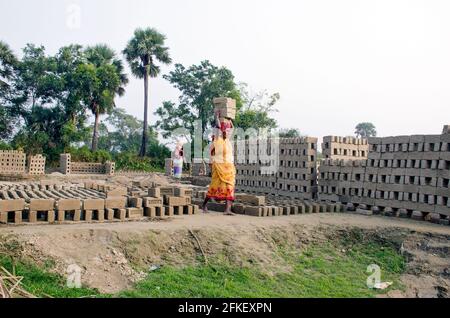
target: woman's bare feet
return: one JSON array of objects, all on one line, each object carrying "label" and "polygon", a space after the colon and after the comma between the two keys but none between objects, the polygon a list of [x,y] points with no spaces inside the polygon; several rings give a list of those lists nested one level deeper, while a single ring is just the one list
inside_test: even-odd
[{"label": "woman's bare feet", "polygon": [[236,214],[230,211],[226,211],[225,213],[224,211],[224,215],[228,215],[232,216],[236,215]]},{"label": "woman's bare feet", "polygon": [[203,213],[209,213],[207,206],[208,205],[204,205],[202,208]]}]

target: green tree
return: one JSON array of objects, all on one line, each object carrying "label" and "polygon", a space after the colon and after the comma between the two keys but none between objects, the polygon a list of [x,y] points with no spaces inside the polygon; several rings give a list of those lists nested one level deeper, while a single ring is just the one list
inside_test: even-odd
[{"label": "green tree", "polygon": [[372,123],[368,122],[362,122],[364,123],[359,123],[355,128],[355,135],[360,138],[362,138],[375,137],[377,134],[376,128]]},{"label": "green tree", "polygon": [[172,131],[178,128],[185,128],[189,130],[192,136],[194,130],[195,120],[201,120],[202,128],[202,133],[210,126],[214,119],[213,104],[213,99],[220,96],[233,98],[237,100],[237,108],[239,109],[242,105],[240,93],[234,81],[234,77],[231,71],[224,67],[219,67],[215,66],[208,61],[203,61],[198,65],[192,65],[187,68],[180,64],[175,64],[175,69],[163,77],[181,92],[179,99],[178,104],[168,101],[163,102],[162,106],[158,108],[155,114],[159,116],[155,126],[162,130],[164,138],[171,136]]},{"label": "green tree", "polygon": [[[99,148],[107,150],[113,153],[127,152],[132,153],[138,153],[141,145],[142,122],[135,117],[129,114],[122,108],[114,108],[105,120],[105,124],[101,125],[99,143]],[[149,140],[156,138],[155,134],[150,127]]]},{"label": "green tree", "polygon": [[144,78],[144,118],[141,147],[139,154],[142,157],[147,154],[148,134],[148,77],[157,77],[160,72],[160,68],[156,63],[157,61],[164,64],[170,64],[171,60],[168,47],[164,46],[166,37],[155,29],[151,28],[144,29],[138,28],[134,33],[133,37],[128,43],[123,53],[130,66],[133,75],[140,79]]},{"label": "green tree", "polygon": [[17,68],[18,61],[16,57],[6,42],[0,41],[0,93],[4,93],[7,88],[11,85],[9,83],[13,76],[16,66]]},{"label": "green tree", "polygon": [[91,111],[95,118],[91,147],[91,151],[96,151],[98,143],[98,135],[99,119],[100,115],[110,112],[115,105],[114,99],[116,95],[121,96],[124,94],[125,90],[124,86],[128,83],[128,79],[126,75],[123,71],[123,66],[121,61],[116,58],[114,51],[105,45],[97,45],[86,48],[85,53],[87,64],[80,64],[77,70],[76,77],[80,91],[80,95],[86,107]]},{"label": "green tree", "polygon": [[271,130],[277,127],[277,121],[271,117],[270,114],[277,111],[275,107],[276,103],[279,101],[280,97],[279,93],[269,94],[266,90],[256,93],[251,93],[248,88],[248,84],[242,83],[239,89],[243,105],[237,113],[235,122],[235,126],[246,130],[250,128],[259,129],[266,129]]},{"label": "green tree", "polygon": [[0,41],[0,139],[4,139],[9,138],[12,134],[13,128],[16,123],[16,117],[12,109],[12,106],[10,102],[11,96],[13,89],[11,84],[14,78],[15,72],[18,64],[18,60],[12,51],[6,43]]},{"label": "green tree", "polygon": [[78,66],[84,63],[81,46],[75,45],[61,48],[55,56],[46,55],[44,46],[37,47],[29,44],[23,49],[23,56],[18,65],[14,86],[16,90],[12,104],[15,112],[20,115],[22,123],[12,141],[16,147],[23,147],[27,153],[44,153],[49,161],[57,160],[60,153],[73,142],[82,141],[87,130],[84,124],[86,119],[85,110],[81,104],[78,83],[75,74]]},{"label": "green tree", "polygon": [[142,121],[131,115],[126,113],[124,109],[115,107],[105,120],[105,123],[100,125],[99,149],[106,150],[114,155],[114,158],[121,161],[124,165],[131,169],[130,164],[135,163],[151,162],[153,166],[164,167],[164,159],[170,156],[170,150],[159,142],[157,133],[149,126],[149,135],[147,149],[151,160],[147,158],[135,159],[136,155],[140,148],[141,144],[141,137]]},{"label": "green tree", "polygon": [[299,130],[295,128],[290,128],[286,129],[282,129],[278,132],[278,136],[282,138],[291,138],[300,137],[301,135]]}]

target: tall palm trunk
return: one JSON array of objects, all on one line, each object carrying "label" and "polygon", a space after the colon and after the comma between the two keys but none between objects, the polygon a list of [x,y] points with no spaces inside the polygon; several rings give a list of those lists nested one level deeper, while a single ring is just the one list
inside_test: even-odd
[{"label": "tall palm trunk", "polygon": [[99,114],[98,110],[96,110],[94,116],[95,114],[94,132],[93,130],[92,145],[91,150],[94,151],[96,151],[98,146],[98,134],[99,118]]},{"label": "tall palm trunk", "polygon": [[144,75],[144,124],[143,128],[142,141],[139,155],[140,157],[144,157],[146,155],[147,151],[148,131],[148,71],[146,71]]}]

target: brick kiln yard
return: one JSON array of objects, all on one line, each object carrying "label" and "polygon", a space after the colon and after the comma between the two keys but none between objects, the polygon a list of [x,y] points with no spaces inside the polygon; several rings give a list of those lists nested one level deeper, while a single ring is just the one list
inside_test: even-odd
[{"label": "brick kiln yard", "polygon": [[[366,216],[348,210],[344,204],[309,204],[305,201],[289,199],[281,200],[269,196],[241,195],[235,205],[235,211],[250,211],[246,215],[226,216],[219,212],[212,212],[205,215],[192,206],[200,202],[206,188],[189,185],[188,180],[181,183],[160,174],[132,174],[87,176],[51,174],[40,181],[3,182],[0,196],[4,202],[7,195],[10,200],[23,200],[22,221],[16,223],[16,212],[8,214],[8,224],[0,225],[0,237],[5,240],[10,237],[17,239],[23,248],[22,255],[41,265],[51,259],[54,263],[52,271],[66,275],[67,265],[76,264],[82,268],[82,281],[86,286],[97,288],[102,292],[113,293],[130,288],[145,276],[146,269],[154,265],[184,266],[198,264],[203,254],[207,257],[226,254],[230,261],[238,266],[256,266],[273,273],[287,270],[286,265],[275,261],[277,250],[275,242],[281,239],[288,244],[300,249],[311,244],[323,244],[357,228],[375,239],[391,240],[407,257],[409,266],[401,278],[405,290],[391,290],[387,295],[393,297],[448,297],[447,291],[450,286],[450,226],[398,217],[376,215]],[[55,204],[33,214],[30,224],[30,206],[34,200],[49,200]],[[48,212],[54,211],[55,219],[48,224]],[[128,195],[127,199],[117,202],[117,194]],[[210,210],[219,210],[223,206],[211,203]],[[106,203],[104,207],[96,207],[95,200]],[[144,199],[150,196],[161,200],[156,202]],[[105,213],[103,218],[99,216],[103,208]],[[15,193],[21,199],[13,199]],[[59,201],[69,206],[60,206]],[[184,199],[192,196],[191,201]]]},{"label": "brick kiln yard", "polygon": [[[325,137],[322,144],[324,160],[317,160],[317,137],[281,138],[275,148],[269,139],[253,139],[235,144],[236,180],[236,200],[231,207],[236,216],[221,215],[225,205],[212,202],[208,203],[210,214],[201,214],[199,208],[203,202],[210,179],[207,164],[201,159],[193,159],[190,176],[177,181],[171,177],[171,159],[166,160],[166,176],[161,174],[117,173],[113,161],[102,164],[72,162],[69,154],[61,154],[60,173],[45,174],[45,157],[30,156],[27,172],[24,153],[14,151],[0,152],[0,171],[8,175],[0,183],[0,246],[12,237],[23,248],[16,251],[40,265],[52,260],[53,271],[65,275],[68,265],[75,264],[82,269],[82,283],[111,294],[132,287],[133,283],[145,277],[149,267],[165,265],[182,267],[199,264],[199,260],[223,258],[235,268],[254,268],[274,274],[289,272],[295,265],[280,257],[280,249],[289,249],[301,253],[310,247],[332,245],[344,254],[355,244],[373,246],[373,242],[387,244],[407,265],[401,276],[403,287],[390,289],[387,296],[428,297],[448,297],[450,285],[450,125],[446,125],[440,135],[418,135],[362,139],[332,136]],[[274,173],[261,174],[275,163],[279,163]],[[373,262],[379,258],[375,252]]]}]

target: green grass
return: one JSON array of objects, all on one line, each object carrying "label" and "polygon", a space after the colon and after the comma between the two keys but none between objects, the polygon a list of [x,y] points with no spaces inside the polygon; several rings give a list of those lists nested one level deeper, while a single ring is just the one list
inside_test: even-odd
[{"label": "green grass", "polygon": [[[38,267],[28,262],[20,261],[15,263],[15,272],[16,276],[23,276],[22,283],[26,290],[36,296],[41,297],[49,297],[47,296],[62,298],[66,297],[71,298],[95,296],[99,295],[98,291],[87,288],[70,288],[66,287],[66,280],[61,276],[57,274],[49,272],[53,262],[48,262],[42,267]],[[0,265],[6,268],[11,274],[13,270],[12,262],[10,257],[0,256]]]},{"label": "green grass", "polygon": [[361,244],[353,245],[350,250],[344,252],[331,244],[321,246],[315,245],[300,254],[281,248],[278,255],[291,265],[291,271],[278,273],[274,275],[265,273],[255,267],[238,268],[222,261],[208,266],[202,265],[183,268],[164,267],[157,271],[150,273],[146,279],[138,283],[134,289],[120,293],[118,297],[267,297],[372,297],[383,291],[375,291],[367,288],[366,281],[369,274],[365,272],[369,264],[378,264],[382,271],[381,281],[393,281],[394,285],[389,288],[402,288],[397,281],[405,266],[403,258],[392,247],[375,244]]},{"label": "green grass", "polygon": [[[258,265],[241,267],[235,266],[226,261],[226,257],[211,257],[209,265],[198,265],[181,268],[165,266],[158,270],[149,273],[145,279],[135,285],[133,289],[115,295],[101,294],[95,290],[86,288],[76,289],[66,288],[64,277],[48,272],[53,265],[50,261],[44,266],[38,267],[28,262],[20,261],[15,265],[17,275],[24,277],[23,283],[26,289],[37,296],[70,297],[246,297],[371,297],[388,290],[404,288],[399,284],[399,277],[405,268],[405,261],[393,246],[385,242],[376,242],[364,240],[342,239],[336,242],[332,240],[328,243],[313,243],[300,252],[280,243],[274,261],[284,265],[284,270],[272,270],[273,275],[266,271],[262,271]],[[378,264],[382,270],[381,277],[382,281],[391,281],[395,284],[385,291],[377,291],[367,288],[366,281],[369,274],[366,270],[369,264]],[[0,255],[0,264],[12,272],[11,258]]]}]

